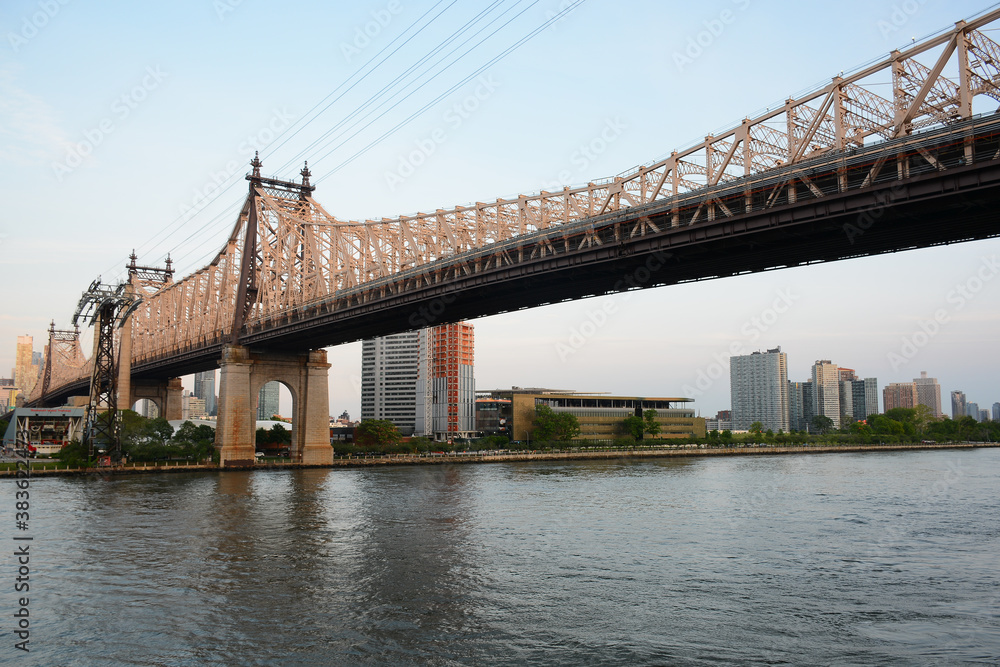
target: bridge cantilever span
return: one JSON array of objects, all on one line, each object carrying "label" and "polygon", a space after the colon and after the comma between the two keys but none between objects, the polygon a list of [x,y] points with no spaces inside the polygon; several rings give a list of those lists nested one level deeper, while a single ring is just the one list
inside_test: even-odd
[{"label": "bridge cantilever span", "polygon": [[[983,96],[1000,103],[1000,47],[981,31],[1000,17],[995,10],[859,70],[832,78],[831,83],[650,165],[584,186],[392,219],[347,221],[331,216],[314,198],[308,167],[302,170],[300,183],[265,177],[255,157],[247,197],[228,241],[209,265],[148,295],[131,319],[131,377],[154,380],[217,367],[227,355],[234,360],[269,354],[301,357],[320,347],[451,321],[593,295],[997,236],[996,208],[1000,183],[1000,117],[972,115],[973,101]],[[892,77],[891,97],[875,93],[876,78]],[[69,382],[48,391],[53,397],[72,388]]]}]

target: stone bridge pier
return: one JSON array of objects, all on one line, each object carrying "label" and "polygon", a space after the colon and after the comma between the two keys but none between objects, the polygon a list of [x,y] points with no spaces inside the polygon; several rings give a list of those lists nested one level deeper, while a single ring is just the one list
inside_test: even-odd
[{"label": "stone bridge pier", "polygon": [[133,379],[124,386],[119,381],[119,396],[125,396],[128,400],[126,405],[119,405],[119,408],[130,408],[138,401],[144,399],[151,400],[158,407],[160,416],[167,420],[179,420],[183,418],[183,411],[182,400],[183,390],[181,378],[172,378],[165,380],[139,380]]},{"label": "stone bridge pier", "polygon": [[252,351],[244,346],[230,345],[225,347],[220,364],[220,376],[216,446],[220,452],[220,466],[225,467],[238,467],[254,465],[257,397],[263,385],[271,381],[282,382],[291,393],[293,414],[290,454],[292,462],[307,464],[331,464],[333,459],[333,450],[330,444],[329,427],[328,363],[325,349],[301,354],[284,354]]}]

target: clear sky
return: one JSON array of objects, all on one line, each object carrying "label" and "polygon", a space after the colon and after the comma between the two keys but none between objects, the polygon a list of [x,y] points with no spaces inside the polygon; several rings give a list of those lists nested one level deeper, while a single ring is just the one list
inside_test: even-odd
[{"label": "clear sky", "polygon": [[[245,193],[247,161],[260,149],[266,173],[292,179],[308,158],[321,204],[341,219],[387,217],[587,182],[647,163],[852,68],[988,8],[986,2],[919,0],[853,0],[819,3],[724,0],[696,3],[586,1],[492,65],[491,61],[570,4],[570,0],[279,2],[259,0],[182,0],[166,3],[114,3],[97,0],[7,0],[0,7],[0,246],[6,297],[0,313],[0,376],[13,367],[16,335],[31,334],[40,352],[50,320],[67,329],[80,294],[95,278],[118,279],[134,247],[142,264],[161,263],[169,251],[181,276],[205,264],[223,244]],[[917,377],[922,369],[940,380],[947,413],[947,393],[958,388],[983,407],[1000,400],[1000,280],[985,279],[968,299],[954,296],[981,269],[992,278],[1000,241],[985,241],[585,300],[476,320],[476,387],[540,386],[647,396],[692,395],[703,417],[729,407],[728,355],[779,346],[788,354],[790,380],[805,380],[815,359],[829,359],[885,384]],[[331,412],[360,414],[360,343],[331,348]],[[943,308],[947,318],[932,334],[920,337],[921,325]],[[611,313],[601,326],[589,326],[597,311]],[[581,151],[603,134],[601,151]],[[704,47],[688,50],[701,33]]]}]

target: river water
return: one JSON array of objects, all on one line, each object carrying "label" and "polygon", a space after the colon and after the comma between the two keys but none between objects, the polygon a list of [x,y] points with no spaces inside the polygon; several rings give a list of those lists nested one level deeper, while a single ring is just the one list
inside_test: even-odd
[{"label": "river water", "polygon": [[[14,649],[15,559],[4,558],[0,584],[0,663],[29,665],[440,665],[999,664],[1000,658],[1000,449],[978,450],[466,465],[145,476],[109,480],[90,477],[31,480],[30,654]],[[13,554],[14,484],[0,484],[4,538]]]}]

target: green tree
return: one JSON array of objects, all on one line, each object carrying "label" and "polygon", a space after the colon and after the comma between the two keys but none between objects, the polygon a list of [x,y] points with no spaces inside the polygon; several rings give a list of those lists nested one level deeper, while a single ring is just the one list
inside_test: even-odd
[{"label": "green tree", "polygon": [[750,434],[757,436],[761,436],[763,431],[763,424],[758,421],[754,421],[750,426],[748,430]]},{"label": "green tree", "polygon": [[819,433],[826,434],[834,428],[834,423],[832,419],[825,415],[815,415],[811,422],[813,429]]},{"label": "green tree", "polygon": [[657,415],[656,409],[648,409],[643,412],[644,427],[646,432],[653,436],[659,435],[661,431],[661,425],[656,421]]},{"label": "green tree", "polygon": [[870,439],[873,433],[872,429],[868,424],[858,421],[860,422],[852,422],[848,427],[849,432],[854,435],[859,437],[862,441]]},{"label": "green tree", "polygon": [[960,419],[958,423],[959,437],[960,440],[971,441],[979,439],[980,425],[978,421],[974,417],[966,415]]},{"label": "green tree", "polygon": [[872,415],[869,420],[869,424],[873,433],[879,435],[886,435],[901,436],[905,434],[904,423],[891,418],[886,414]]},{"label": "green tree", "polygon": [[124,449],[128,449],[130,446],[145,443],[153,436],[148,426],[149,420],[132,410],[121,410],[119,413],[120,435],[122,445]]},{"label": "green tree", "polygon": [[548,441],[568,442],[580,434],[579,422],[575,415],[563,412],[557,413],[546,405],[537,405],[535,411],[533,435],[536,440],[541,442]]},{"label": "green tree", "polygon": [[198,461],[213,457],[216,451],[214,443],[215,437],[215,429],[205,424],[197,425],[188,420],[184,422],[174,435],[170,442],[171,447],[168,453],[170,458],[184,458]]},{"label": "green tree", "polygon": [[287,429],[281,424],[273,424],[270,430],[269,436],[272,443],[280,445],[291,443],[291,431]]},{"label": "green tree", "polygon": [[918,433],[924,433],[931,423],[935,422],[936,420],[934,413],[930,407],[922,404],[917,404],[914,409],[914,424]]},{"label": "green tree", "polygon": [[75,467],[82,468],[91,466],[92,461],[88,460],[87,449],[77,440],[73,440],[53,456],[58,459],[63,463],[71,467]]},{"label": "green tree", "polygon": [[281,424],[273,424],[270,429],[266,429],[259,427],[255,433],[255,442],[258,447],[263,447],[267,446],[278,447],[291,444],[291,431],[287,429]]},{"label": "green tree", "polygon": [[383,448],[399,441],[400,435],[397,428],[390,420],[363,420],[356,429],[355,438],[357,445],[362,448]]},{"label": "green tree", "polygon": [[161,417],[148,420],[145,426],[145,433],[150,437],[155,438],[162,442],[168,441],[174,435],[174,430],[167,420]]},{"label": "green tree", "polygon": [[479,439],[474,442],[474,446],[477,450],[482,449],[492,450],[499,449],[506,449],[510,442],[506,436],[498,435],[490,435]]},{"label": "green tree", "polygon": [[961,438],[959,422],[946,417],[944,419],[930,423],[925,432],[929,438],[939,442],[948,442],[962,439]]},{"label": "green tree", "polygon": [[913,408],[892,408],[884,412],[884,416],[889,419],[905,424],[910,424],[916,426],[917,420],[917,411]]},{"label": "green tree", "polygon": [[631,415],[623,420],[622,425],[622,431],[636,440],[641,440],[645,429],[645,423],[643,419],[635,415]]},{"label": "green tree", "polygon": [[424,437],[418,436],[410,439],[409,445],[410,445],[412,451],[419,452],[433,451],[435,444],[431,439]]}]

